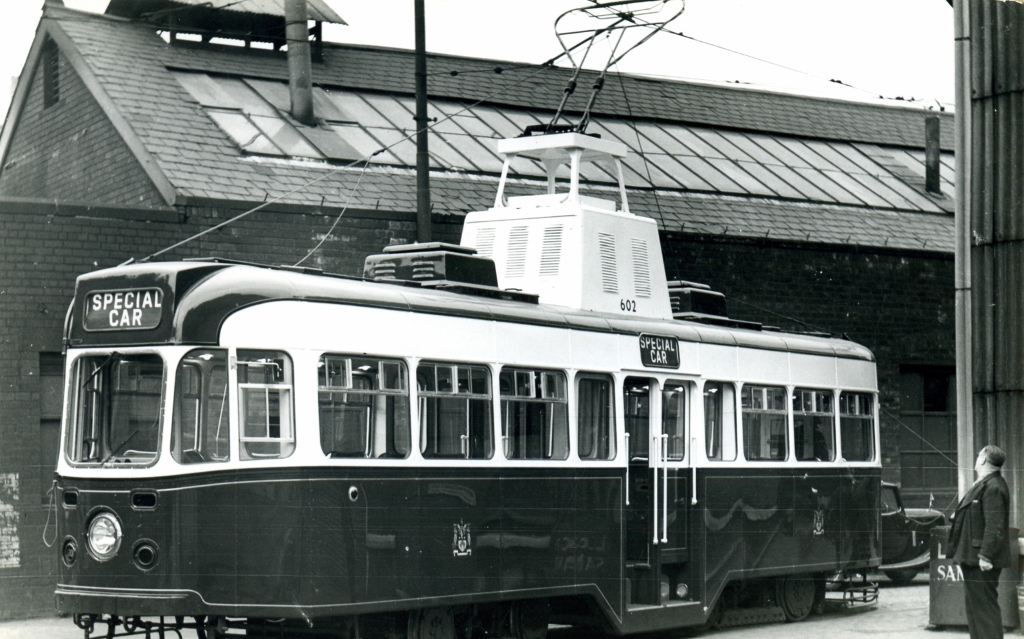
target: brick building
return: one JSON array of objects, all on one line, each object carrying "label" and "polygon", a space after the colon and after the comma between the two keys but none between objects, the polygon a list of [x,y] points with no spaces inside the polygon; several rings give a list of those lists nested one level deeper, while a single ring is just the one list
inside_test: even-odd
[{"label": "brick building", "polygon": [[[360,274],[364,257],[388,244],[415,240],[416,188],[413,107],[413,58],[411,52],[324,43],[312,65],[317,126],[302,126],[289,117],[286,55],[229,33],[239,18],[218,21],[222,33],[191,36],[182,24],[137,14],[133,3],[113,2],[106,16],[47,6],[0,138],[0,410],[0,618],[51,612],[53,555],[43,544],[60,418],[61,330],[76,275],[152,254],[262,204],[256,213],[161,255],[159,259],[215,256],[274,264],[303,264],[345,274]],[[705,282],[728,295],[731,316],[784,328],[844,334],[872,349],[877,358],[881,392],[883,461],[886,479],[902,482],[907,504],[945,507],[956,492],[954,394],[952,115],[902,107],[879,106],[635,77],[612,77],[598,100],[590,131],[625,142],[633,151],[626,174],[632,211],[659,221],[668,277]],[[458,242],[463,214],[492,204],[501,166],[491,139],[518,135],[525,126],[550,119],[569,76],[568,71],[446,56],[430,56],[432,195],[435,239]],[[925,190],[925,117],[938,114],[942,135],[941,194]],[[512,193],[543,175],[540,166],[522,165],[508,188]],[[586,187],[598,192],[612,188],[610,175],[593,173]],[[568,105],[576,114],[588,96],[582,90]],[[387,145],[370,163],[351,163]]]}]

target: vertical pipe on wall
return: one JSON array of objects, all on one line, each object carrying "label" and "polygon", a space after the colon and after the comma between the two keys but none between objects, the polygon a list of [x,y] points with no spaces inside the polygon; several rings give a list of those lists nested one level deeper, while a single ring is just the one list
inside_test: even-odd
[{"label": "vertical pipe on wall", "polygon": [[958,461],[958,489],[961,497],[973,481],[972,467],[964,465],[973,453],[973,401],[971,277],[970,234],[970,178],[971,174],[968,132],[970,128],[970,71],[972,67],[970,45],[970,0],[956,0],[954,4],[955,68],[956,93],[955,144],[956,201],[955,218],[955,331],[956,348]]}]

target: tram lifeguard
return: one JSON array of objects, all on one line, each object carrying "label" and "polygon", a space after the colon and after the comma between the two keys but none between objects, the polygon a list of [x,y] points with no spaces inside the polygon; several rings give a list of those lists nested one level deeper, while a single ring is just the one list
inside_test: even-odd
[{"label": "tram lifeguard", "polygon": [[[499,140],[497,150],[505,159],[493,208],[467,214],[460,244],[475,248],[480,255],[494,259],[499,287],[538,294],[540,303],[580,309],[667,319],[673,318],[656,221],[630,214],[621,165],[628,149],[621,143],[573,132]],[[509,171],[517,157],[541,162],[547,174],[546,192],[528,195],[507,195],[510,185],[519,189],[532,186],[524,180],[510,181]],[[580,194],[581,164],[592,163],[616,178],[618,201]],[[568,169],[568,183],[556,180],[564,166]],[[613,190],[607,187],[595,187],[594,191]]]}]

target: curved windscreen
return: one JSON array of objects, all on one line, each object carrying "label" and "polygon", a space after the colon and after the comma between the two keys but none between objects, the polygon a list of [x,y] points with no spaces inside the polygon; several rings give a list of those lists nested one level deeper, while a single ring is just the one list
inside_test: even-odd
[{"label": "curved windscreen", "polygon": [[114,352],[107,355],[90,355],[78,359],[72,372],[70,394],[72,411],[65,448],[68,459],[73,463],[114,466],[148,464],[156,461],[159,449],[164,368],[162,359],[156,354],[137,354],[125,355]]}]

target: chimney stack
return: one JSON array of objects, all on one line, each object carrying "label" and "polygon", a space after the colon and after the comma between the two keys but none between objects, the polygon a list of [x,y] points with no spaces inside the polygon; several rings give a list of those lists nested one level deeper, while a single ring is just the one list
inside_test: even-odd
[{"label": "chimney stack", "polygon": [[289,82],[291,102],[291,115],[297,121],[308,126],[316,126],[313,106],[311,68],[311,58],[306,0],[285,0],[285,9],[286,37],[288,49]]},{"label": "chimney stack", "polygon": [[925,186],[928,193],[941,195],[940,172],[940,122],[938,116],[928,116],[925,120],[926,154],[926,175]]}]

